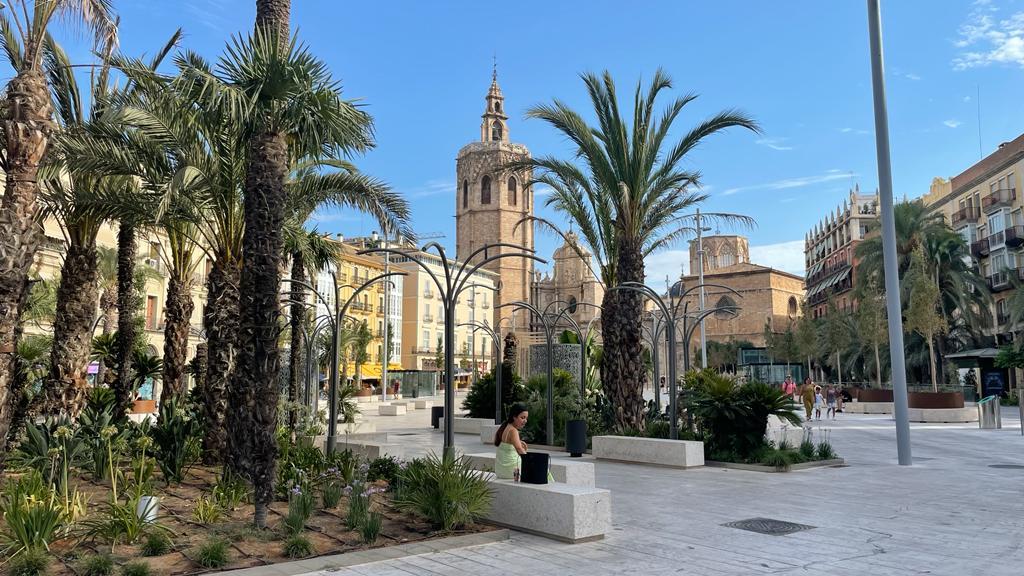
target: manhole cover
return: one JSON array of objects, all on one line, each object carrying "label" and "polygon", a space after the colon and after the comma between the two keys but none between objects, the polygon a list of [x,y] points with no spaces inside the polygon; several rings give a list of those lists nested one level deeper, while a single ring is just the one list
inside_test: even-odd
[{"label": "manhole cover", "polygon": [[812,526],[772,519],[764,518],[753,518],[749,519],[731,522],[722,525],[725,526],[745,530],[763,534],[781,536],[815,528],[816,527]]},{"label": "manhole cover", "polygon": [[1024,469],[1024,465],[1014,464],[994,464],[987,467],[998,469]]},{"label": "manhole cover", "polygon": [[418,433],[414,432],[407,432],[405,433],[389,433],[389,436],[409,436],[418,435]]}]

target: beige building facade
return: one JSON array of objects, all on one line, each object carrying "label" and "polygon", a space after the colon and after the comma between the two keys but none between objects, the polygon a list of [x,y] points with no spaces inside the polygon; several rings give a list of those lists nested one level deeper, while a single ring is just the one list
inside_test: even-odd
[{"label": "beige building facade", "polygon": [[[580,243],[576,234],[570,231],[566,236],[566,240],[553,254],[553,271],[542,276],[540,272],[535,273],[535,280],[532,284],[530,302],[542,310],[549,309],[554,312],[568,308],[567,316],[572,318],[584,331],[588,325],[599,327],[600,310],[591,305],[600,305],[604,296],[604,288],[592,269],[592,254]],[[561,318],[556,325],[562,329],[569,329],[570,323]],[[533,329],[537,331],[538,327],[534,321]]]}]

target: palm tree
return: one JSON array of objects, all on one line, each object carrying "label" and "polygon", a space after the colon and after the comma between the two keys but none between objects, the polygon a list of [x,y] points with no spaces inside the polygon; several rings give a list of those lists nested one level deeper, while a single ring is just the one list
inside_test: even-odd
[{"label": "palm tree", "polygon": [[[247,166],[244,187],[244,223],[240,313],[241,323],[237,367],[229,389],[229,401],[239,419],[228,421],[229,452],[233,471],[248,475],[255,488],[255,525],[262,527],[266,521],[266,508],[272,499],[276,452],[275,429],[277,417],[279,354],[278,350],[280,269],[284,245],[281,231],[285,222],[287,178],[291,158],[324,158],[364,150],[372,145],[370,116],[342,98],[326,67],[301,46],[260,26],[250,39],[234,39],[215,71],[188,65],[182,71],[183,80],[216,105],[241,129],[241,140],[247,143]],[[280,2],[268,1],[259,3],[270,13],[279,15]],[[258,11],[257,22],[274,22]]]},{"label": "palm tree", "polygon": [[[580,163],[549,157],[530,159],[510,165],[510,169],[532,169],[537,175],[530,183],[546,185],[553,190],[546,203],[563,213],[579,230],[598,263],[600,280],[610,288],[629,282],[644,282],[644,258],[693,231],[694,220],[683,215],[708,197],[699,191],[700,173],[683,168],[690,152],[709,136],[735,126],[758,132],[758,125],[746,115],[733,110],[722,111],[695,126],[673,145],[666,141],[670,130],[682,111],[697,96],[689,94],[672,101],[659,118],[654,109],[659,94],[672,87],[670,78],[659,68],[646,91],[637,83],[631,123],[621,115],[614,81],[607,71],[601,76],[583,74],[598,126],[589,126],[582,116],[560,101],[531,108],[526,116],[543,120],[567,137],[574,147],[573,155]],[[619,429],[644,427],[642,344],[641,332],[642,298],[636,292],[608,289],[602,301],[602,331],[604,342],[602,385],[615,408],[614,425]],[[547,226],[547,221],[535,218],[536,222]]]},{"label": "palm tree", "polygon": [[45,157],[55,125],[51,119],[52,107],[43,70],[43,43],[49,36],[49,27],[54,20],[62,17],[75,24],[80,24],[93,35],[97,49],[102,51],[116,40],[117,26],[108,0],[12,0],[0,5],[0,44],[16,75],[7,83],[3,112],[2,146],[4,151],[0,164],[6,179],[0,214],[0,229],[13,242],[5,242],[0,251],[0,311],[0,365],[0,438],[6,437],[10,426],[9,394],[14,373],[20,320],[29,287],[29,271],[41,239],[38,170]]}]

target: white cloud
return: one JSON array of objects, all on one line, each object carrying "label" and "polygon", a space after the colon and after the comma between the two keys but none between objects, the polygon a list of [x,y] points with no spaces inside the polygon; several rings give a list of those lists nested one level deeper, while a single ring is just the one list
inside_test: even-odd
[{"label": "white cloud", "polygon": [[963,100],[964,103],[967,103],[971,101],[972,100],[971,96],[964,96],[962,100]]},{"label": "white cloud", "polygon": [[869,134],[869,131],[861,129],[856,129],[849,127],[845,127],[838,130],[842,133],[850,133],[858,135],[864,135]]},{"label": "white cloud", "polygon": [[750,247],[750,258],[753,263],[800,275],[804,274],[805,267],[804,250],[804,240],[794,240],[777,243]]},{"label": "white cloud", "polygon": [[405,195],[411,198],[422,198],[446,194],[451,195],[456,193],[456,185],[454,181],[448,180],[437,179],[427,181],[424,185],[404,191]]},{"label": "white cloud", "polygon": [[944,125],[950,128],[956,128],[962,124],[962,122],[958,120],[954,119],[949,119],[944,121],[943,122]]},{"label": "white cloud", "polygon": [[688,250],[667,250],[648,256],[645,261],[646,284],[659,293],[666,291],[666,276],[672,284],[683,274],[688,273],[689,254]]},{"label": "white cloud", "polygon": [[1024,12],[1016,12],[1006,18],[996,18],[998,9],[989,2],[976,2],[966,21],[958,29],[958,38],[953,45],[961,50],[952,62],[953,68],[959,70],[988,66],[993,64],[1014,65],[1024,68]]},{"label": "white cloud", "polygon": [[779,137],[773,138],[762,138],[755,141],[756,144],[765,146],[774,150],[783,151],[793,150],[795,148],[784,144],[790,139]]},{"label": "white cloud", "polygon": [[916,74],[910,73],[908,73],[903,76],[906,78],[913,81],[918,81],[922,79],[922,77]]},{"label": "white cloud", "polygon": [[766,183],[735,187],[724,190],[720,195],[727,196],[732,195],[742,191],[759,190],[781,190],[805,187],[832,181],[848,179],[856,175],[854,174],[837,169],[830,169],[821,174],[809,176],[789,178]]}]

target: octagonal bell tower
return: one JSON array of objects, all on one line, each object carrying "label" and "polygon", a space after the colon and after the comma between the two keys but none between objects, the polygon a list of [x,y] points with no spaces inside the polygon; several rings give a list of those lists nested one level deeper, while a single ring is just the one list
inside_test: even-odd
[{"label": "octagonal bell tower", "polygon": [[[486,106],[480,126],[480,140],[464,146],[459,152],[457,158],[456,228],[457,246],[456,257],[462,261],[484,245],[504,242],[523,246],[532,250],[534,246],[533,226],[530,222],[515,226],[525,217],[533,214],[533,190],[527,184],[532,176],[531,171],[506,172],[501,169],[506,164],[531,157],[528,149],[523,145],[510,142],[503,95],[498,84],[495,70],[486,98]],[[500,275],[501,289],[494,299],[495,305],[518,300],[529,301],[529,287],[533,269],[532,261],[519,258],[505,258],[489,263],[486,268]],[[496,309],[493,322],[512,315],[512,309]]]}]

